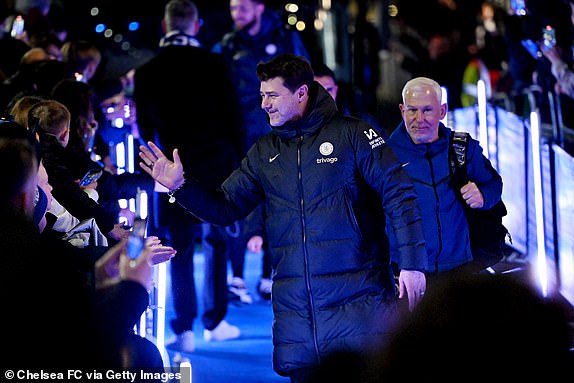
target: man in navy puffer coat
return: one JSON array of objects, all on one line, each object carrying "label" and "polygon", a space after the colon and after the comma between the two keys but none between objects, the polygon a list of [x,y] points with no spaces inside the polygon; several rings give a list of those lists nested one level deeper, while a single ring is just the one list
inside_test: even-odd
[{"label": "man in navy puffer coat", "polygon": [[273,269],[273,313],[274,371],[291,378],[291,382],[300,382],[329,354],[342,351],[365,352],[381,346],[392,329],[397,313],[394,286],[384,232],[384,217],[395,230],[398,251],[401,257],[400,296],[407,297],[412,308],[420,300],[425,289],[424,267],[426,263],[425,246],[414,186],[396,157],[380,135],[364,121],[339,114],[333,99],[314,79],[310,64],[300,56],[285,54],[258,65],[257,70],[261,83],[262,108],[268,113],[272,132],[260,138],[244,159],[240,167],[230,175],[219,190],[208,190],[188,175],[184,176],[177,149],[173,152],[174,163],[150,142],[151,151],[142,146],[140,166],[168,189],[177,202],[200,219],[224,226],[245,216],[261,202],[266,208],[266,226]]}]

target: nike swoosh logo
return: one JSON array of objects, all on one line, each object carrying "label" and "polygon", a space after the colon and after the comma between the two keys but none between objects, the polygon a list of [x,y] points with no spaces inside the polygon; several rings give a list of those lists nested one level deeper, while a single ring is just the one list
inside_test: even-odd
[{"label": "nike swoosh logo", "polygon": [[269,158],[269,163],[271,163],[281,154],[279,153],[274,156]]},{"label": "nike swoosh logo", "polygon": [[401,164],[401,168],[402,166],[403,168],[407,166],[407,164],[408,166],[410,162],[405,162],[407,163]]}]

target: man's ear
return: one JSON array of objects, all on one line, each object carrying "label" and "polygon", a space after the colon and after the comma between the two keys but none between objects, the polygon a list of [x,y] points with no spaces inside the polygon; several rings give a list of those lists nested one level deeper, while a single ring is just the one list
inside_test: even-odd
[{"label": "man's ear", "polygon": [[66,137],[66,135],[70,134],[69,133],[69,131],[70,130],[66,129],[65,130],[59,133],[58,136],[58,140],[60,141],[64,141]]},{"label": "man's ear", "polygon": [[448,107],[446,103],[442,103],[440,107],[440,116],[441,120],[446,116],[448,109]]},{"label": "man's ear", "polygon": [[302,87],[301,85],[297,91],[297,93],[299,101],[302,101],[304,97],[308,95],[309,89],[307,85],[303,83]]},{"label": "man's ear", "polygon": [[30,197],[28,193],[24,192],[21,192],[17,195],[16,195],[13,202],[18,211],[26,212],[26,207],[29,206],[33,206],[34,204],[35,203],[29,201]]},{"label": "man's ear", "polygon": [[165,19],[162,19],[161,22],[161,27],[163,34],[166,34],[167,32],[167,27]]},{"label": "man's ear", "polygon": [[194,30],[193,36],[196,36],[198,34],[201,27],[201,22],[198,18],[198,20],[196,20],[193,26],[193,32]]},{"label": "man's ear", "polygon": [[258,14],[260,16],[264,13],[265,9],[265,4],[263,3],[258,3],[260,4],[256,4],[255,9],[256,14]]}]

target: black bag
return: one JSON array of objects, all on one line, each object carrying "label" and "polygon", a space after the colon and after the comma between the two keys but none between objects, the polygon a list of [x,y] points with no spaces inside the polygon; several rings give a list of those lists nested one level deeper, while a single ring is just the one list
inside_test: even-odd
[{"label": "black bag", "polygon": [[[478,272],[494,265],[502,260],[507,249],[506,238],[512,244],[512,239],[508,230],[502,223],[502,217],[507,216],[507,209],[502,199],[490,209],[486,210],[473,209],[468,206],[459,193],[458,194],[463,206],[468,223],[473,260],[470,265],[471,271]],[[453,178],[453,185],[459,191],[461,187],[469,181],[467,171],[466,155],[470,135],[465,132],[457,132],[453,131],[451,137],[451,143],[449,153],[449,158],[450,168]]]}]

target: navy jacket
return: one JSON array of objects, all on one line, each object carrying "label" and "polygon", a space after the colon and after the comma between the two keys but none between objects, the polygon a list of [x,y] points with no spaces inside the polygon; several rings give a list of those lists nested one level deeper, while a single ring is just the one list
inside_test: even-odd
[{"label": "navy jacket", "polygon": [[[448,159],[451,130],[441,123],[439,129],[439,139],[434,143],[417,145],[412,142],[403,121],[390,136],[388,141],[414,183],[417,191],[420,210],[423,216],[425,238],[428,257],[427,272],[440,272],[450,270],[472,260],[467,221],[464,215],[463,207],[457,197],[457,191],[453,188]],[[491,208],[500,200],[502,191],[502,179],[484,155],[478,141],[472,138],[468,145],[467,159],[469,179],[476,183],[483,195],[485,202],[483,209]],[[399,254],[395,250],[396,238],[390,229],[389,236],[392,259],[400,263]]]},{"label": "navy jacket", "polygon": [[302,119],[279,127],[272,127],[272,132],[258,140],[240,166],[224,183],[221,191],[207,190],[190,177],[176,197],[179,203],[200,218],[223,226],[244,217],[260,203],[266,208],[265,224],[273,270],[273,312],[274,369],[280,374],[317,363],[328,353],[340,350],[364,351],[384,340],[394,314],[394,287],[385,239],[383,208],[390,223],[397,233],[397,248],[405,268],[423,270],[426,258],[421,222],[413,185],[392,151],[370,125],[358,119],[338,114],[335,102],[317,82],[311,88],[310,107]]}]

